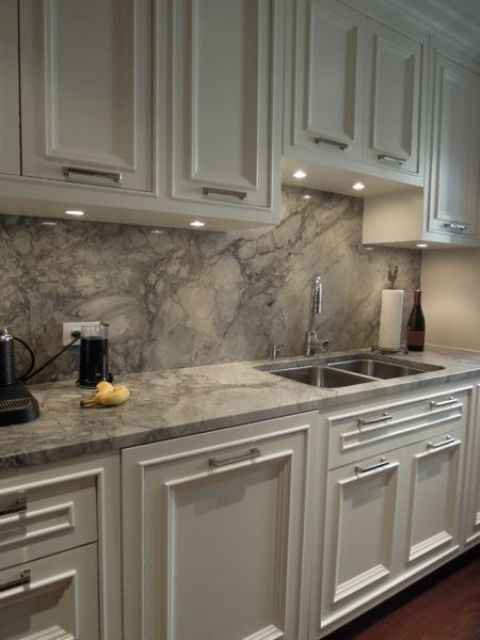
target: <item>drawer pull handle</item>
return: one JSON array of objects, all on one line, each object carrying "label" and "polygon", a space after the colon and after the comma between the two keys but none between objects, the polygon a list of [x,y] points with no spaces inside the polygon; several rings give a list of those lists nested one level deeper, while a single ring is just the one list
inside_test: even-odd
[{"label": "drawer pull handle", "polygon": [[217,188],[207,187],[203,187],[202,190],[203,195],[207,196],[211,194],[223,195],[228,196],[235,197],[243,201],[247,198],[247,192],[241,191],[223,189]]},{"label": "drawer pull handle", "polygon": [[367,467],[362,467],[357,465],[355,468],[355,472],[358,474],[362,474],[376,470],[387,466],[391,464],[391,462],[382,457],[378,463],[375,463]]},{"label": "drawer pull handle", "polygon": [[66,166],[63,169],[63,174],[67,179],[78,176],[82,178],[104,179],[112,182],[120,186],[124,178],[121,173],[81,168]]},{"label": "drawer pull handle", "polygon": [[459,402],[457,398],[451,396],[446,399],[447,400],[437,401],[430,401],[431,408],[432,407],[442,407],[454,404],[456,404]]},{"label": "drawer pull handle", "polygon": [[318,145],[321,144],[325,144],[337,147],[339,150],[344,151],[348,148],[348,144],[346,143],[337,141],[329,138],[323,137],[315,137],[314,139],[314,143]]},{"label": "drawer pull handle", "polygon": [[401,166],[402,165],[406,162],[406,159],[404,158],[382,153],[383,154],[378,154],[378,161],[381,162],[392,162],[397,164]]},{"label": "drawer pull handle", "polygon": [[449,435],[446,438],[436,443],[430,442],[427,443],[427,447],[430,449],[437,449],[453,445],[454,444],[456,445],[460,443],[460,441],[456,439]]},{"label": "drawer pull handle", "polygon": [[25,570],[21,572],[19,577],[9,582],[0,585],[0,592],[4,592],[13,589],[17,587],[29,585],[31,581],[31,570]]},{"label": "drawer pull handle", "polygon": [[252,448],[247,453],[232,457],[223,459],[211,458],[209,460],[209,466],[215,468],[221,467],[257,458],[261,456],[260,449],[256,448]]},{"label": "drawer pull handle", "polygon": [[0,517],[8,515],[25,513],[27,510],[27,500],[26,496],[19,496],[13,499],[12,499],[10,503],[0,504]]},{"label": "drawer pull handle", "polygon": [[468,226],[464,224],[451,222],[449,223],[445,223],[444,226],[448,229],[452,231],[458,231],[462,232],[467,230]]},{"label": "drawer pull handle", "polygon": [[385,411],[381,416],[379,416],[371,418],[359,418],[358,421],[359,426],[363,426],[370,425],[394,419],[392,415]]}]

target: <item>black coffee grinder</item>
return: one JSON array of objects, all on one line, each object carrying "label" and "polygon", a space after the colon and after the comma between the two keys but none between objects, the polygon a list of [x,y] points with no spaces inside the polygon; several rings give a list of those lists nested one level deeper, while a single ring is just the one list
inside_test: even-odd
[{"label": "black coffee grinder", "polygon": [[[35,365],[35,357],[29,346],[22,339],[12,336],[8,328],[1,328],[0,333],[0,427],[15,424],[28,422],[36,419],[39,415],[39,407],[37,401],[23,383],[29,376]],[[26,371],[17,377],[15,370],[14,341],[21,344],[29,354],[31,361]]]},{"label": "black coffee grinder", "polygon": [[108,324],[104,323],[100,323],[94,325],[90,324],[81,326],[80,349],[79,376],[77,383],[78,386],[88,388],[95,388],[98,383],[102,381],[112,382],[113,377],[109,370],[108,347]]}]

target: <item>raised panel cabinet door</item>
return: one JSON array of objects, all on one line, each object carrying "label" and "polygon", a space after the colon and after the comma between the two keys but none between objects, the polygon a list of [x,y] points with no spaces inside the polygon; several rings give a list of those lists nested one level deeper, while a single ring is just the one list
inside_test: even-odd
[{"label": "raised panel cabinet door", "polygon": [[295,86],[295,137],[294,144],[313,152],[321,151],[345,157],[358,157],[360,153],[364,60],[366,18],[339,3],[331,0],[303,0],[297,4],[297,16]]},{"label": "raised panel cabinet door", "polygon": [[468,546],[472,546],[477,543],[480,537],[480,465],[477,463],[480,458],[480,384],[476,384],[476,408],[473,414],[473,424],[470,429],[469,442],[467,447],[466,480],[467,494],[465,500],[464,531],[464,541]]},{"label": "raised panel cabinet door", "polygon": [[417,564],[421,565],[457,548],[459,544],[459,515],[462,486],[465,430],[461,430],[435,437],[411,447],[408,464],[409,492],[409,505],[405,520],[408,524],[406,555],[403,568],[410,569]]},{"label": "raised panel cabinet door", "polygon": [[329,472],[326,509],[321,626],[326,626],[356,606],[356,602],[362,603],[370,591],[378,592],[387,587],[394,575],[394,544],[398,491],[399,461],[393,452],[387,457],[370,458],[354,465],[348,465]]},{"label": "raised panel cabinet door", "polygon": [[434,112],[430,202],[429,203],[429,231],[474,236],[478,230],[478,188],[480,172],[480,77],[460,64],[441,54],[437,54],[435,65],[434,86]]},{"label": "raised panel cabinet door", "polygon": [[20,19],[23,174],[27,176],[143,191],[152,190],[152,91],[151,68],[152,46],[152,11],[151,0],[35,0],[20,0]]},{"label": "raised panel cabinet door", "polygon": [[271,0],[171,0],[166,3],[171,9],[173,41],[172,68],[173,96],[172,197],[207,203],[225,203],[237,207],[272,207],[273,164],[272,153],[276,115],[279,105],[273,103],[276,60],[276,43],[280,35],[274,27],[282,3]]},{"label": "raised panel cabinet door", "polygon": [[366,131],[368,136],[365,141],[363,157],[369,161],[382,167],[415,174],[420,173],[419,132],[421,101],[421,74],[424,52],[422,43],[394,30],[373,21],[369,21],[367,33]]},{"label": "raised panel cabinet door", "polygon": [[0,174],[20,175],[20,131],[19,106],[18,33],[18,13],[16,0],[3,0],[0,4],[0,101],[1,105],[0,112]]},{"label": "raised panel cabinet door", "polygon": [[253,438],[253,428],[248,439],[230,443],[222,439],[200,438],[194,448],[174,451],[161,443],[129,450],[124,453],[124,530],[125,640],[251,640],[255,638],[266,640],[299,640],[305,636],[298,627],[306,622],[306,615],[301,615],[300,571],[304,534],[307,440],[309,425],[308,418],[294,419],[289,433]]},{"label": "raised panel cabinet door", "polygon": [[97,565],[97,544],[91,544],[25,564],[19,565],[0,571],[0,640],[99,640],[99,621]]}]

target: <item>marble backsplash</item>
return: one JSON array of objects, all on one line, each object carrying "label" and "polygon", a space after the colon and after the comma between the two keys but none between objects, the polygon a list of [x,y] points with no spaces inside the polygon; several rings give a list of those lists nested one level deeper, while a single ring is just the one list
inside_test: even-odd
[{"label": "marble backsplash", "polygon": [[[420,262],[419,253],[389,248],[377,248],[370,253],[361,248],[362,199],[309,190],[312,199],[303,199],[304,190],[287,186],[283,190],[283,218],[279,227],[222,234],[214,232],[166,229],[156,233],[151,228],[61,220],[54,226],[43,226],[41,219],[0,215],[0,253],[2,257],[0,323],[31,344],[40,364],[61,347],[61,325],[64,320],[102,320],[110,324],[110,360],[114,374],[241,360],[266,358],[271,342],[284,343],[283,355],[301,354],[308,317],[311,280],[317,272],[323,278],[323,312],[317,323],[320,335],[331,339],[331,350],[366,347],[377,341],[381,290],[393,280],[396,287],[406,289],[405,312],[410,308],[413,289],[419,286]],[[78,351],[65,354],[34,381],[73,378],[77,374]]]}]

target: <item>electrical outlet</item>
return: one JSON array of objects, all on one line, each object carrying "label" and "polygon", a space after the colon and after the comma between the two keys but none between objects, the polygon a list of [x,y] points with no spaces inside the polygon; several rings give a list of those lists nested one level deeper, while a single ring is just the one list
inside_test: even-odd
[{"label": "electrical outlet", "polygon": [[[100,321],[78,321],[74,322],[62,322],[63,330],[63,345],[66,346],[73,339],[72,332],[81,331],[81,326],[96,326],[100,324]],[[73,344],[73,346],[80,346],[80,339]]]}]

